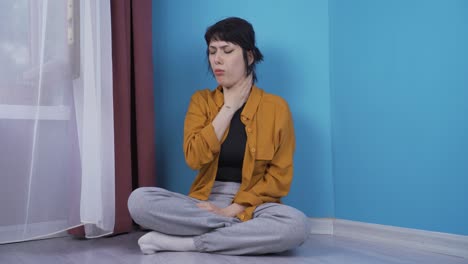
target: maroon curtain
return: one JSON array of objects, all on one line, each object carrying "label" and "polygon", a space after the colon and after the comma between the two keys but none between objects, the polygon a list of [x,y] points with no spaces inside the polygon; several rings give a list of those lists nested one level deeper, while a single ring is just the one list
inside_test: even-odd
[{"label": "maroon curtain", "polygon": [[[155,185],[155,161],[154,116],[153,73],[152,50],[152,0],[111,0],[111,8],[113,75],[114,117],[115,159],[115,223],[114,234],[129,232],[132,228],[132,221],[127,206],[127,201],[132,190],[139,187]],[[83,228],[77,228],[70,231],[70,233],[79,236],[84,234]]]},{"label": "maroon curtain", "polygon": [[111,0],[113,71],[114,99],[115,153],[116,173],[116,219],[114,233],[129,232],[133,226],[127,207],[127,200],[132,190],[138,187],[155,185],[154,97],[153,92],[152,30],[152,0]]}]

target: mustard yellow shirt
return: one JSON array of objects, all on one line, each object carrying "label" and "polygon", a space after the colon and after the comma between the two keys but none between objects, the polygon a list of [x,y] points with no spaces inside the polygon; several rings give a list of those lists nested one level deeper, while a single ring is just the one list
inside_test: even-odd
[{"label": "mustard yellow shirt", "polygon": [[[273,202],[281,203],[280,199],[288,194],[293,176],[293,156],[295,148],[295,140],[292,117],[287,102],[280,97],[266,92],[257,87],[253,86],[248,99],[241,114],[241,121],[245,126],[247,138],[242,170],[242,181],[239,190],[232,202],[248,207],[237,216],[242,222],[251,219],[255,208],[262,203]],[[216,176],[221,145],[227,136],[229,127],[220,142],[217,137],[212,122],[224,104],[224,97],[220,86],[212,91],[208,89],[198,91],[192,96],[186,116],[184,126],[184,153],[187,164],[193,169],[199,172],[191,187],[189,196],[201,200],[207,200],[211,192]]]}]

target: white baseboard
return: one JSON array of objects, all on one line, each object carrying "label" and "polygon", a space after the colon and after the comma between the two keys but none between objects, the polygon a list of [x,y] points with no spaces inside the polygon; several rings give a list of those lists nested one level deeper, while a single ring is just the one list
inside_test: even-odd
[{"label": "white baseboard", "polygon": [[334,219],[332,218],[309,218],[310,229],[310,233],[313,234],[328,235],[332,235],[333,233],[333,223]]},{"label": "white baseboard", "polygon": [[[385,243],[397,244],[397,245],[436,253],[462,257],[468,259],[468,236],[459,235],[429,231],[405,228],[367,223],[337,219],[333,219],[333,236],[352,238]],[[314,218],[313,222],[317,222]]]}]

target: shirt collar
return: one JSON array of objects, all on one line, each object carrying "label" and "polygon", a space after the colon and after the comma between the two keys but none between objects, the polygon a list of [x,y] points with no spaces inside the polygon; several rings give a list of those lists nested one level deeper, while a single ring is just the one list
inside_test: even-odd
[{"label": "shirt collar", "polygon": [[256,112],[258,107],[260,103],[260,101],[263,95],[263,90],[254,85],[253,86],[248,99],[244,108],[241,114],[241,116],[246,118],[247,120],[251,120]]}]

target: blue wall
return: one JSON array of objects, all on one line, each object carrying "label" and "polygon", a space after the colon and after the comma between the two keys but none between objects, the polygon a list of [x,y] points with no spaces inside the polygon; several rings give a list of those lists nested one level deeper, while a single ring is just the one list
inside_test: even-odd
[{"label": "blue wall", "polygon": [[468,24],[468,0],[359,0],[347,1],[341,0],[289,1],[271,0],[213,1],[159,0],[153,2],[154,55],[155,69],[157,168],[159,186],[186,194],[195,175],[185,164],[182,149],[183,121],[190,97],[198,89],[215,87],[216,83],[207,70],[203,35],[207,26],[227,16],[239,16],[251,21],[256,30],[258,45],[266,59],[258,68],[259,86],[284,97],[290,104],[294,119],[298,144],[295,159],[296,170],[291,193],[285,201],[302,210],[310,217],[328,217],[468,235],[468,139]]},{"label": "blue wall", "polygon": [[467,0],[378,1],[374,0],[330,1],[332,121],[333,125],[333,158],[336,210],[336,218],[468,235],[468,4]]},{"label": "blue wall", "polygon": [[293,6],[290,1],[268,0],[215,1],[159,0],[153,2],[153,26],[155,74],[157,169],[158,185],[173,191],[187,193],[196,173],[186,166],[183,155],[183,123],[186,110],[191,96],[196,90],[216,87],[216,83],[207,70],[205,54],[206,46],[203,36],[207,27],[219,20],[229,16],[237,16],[245,18],[253,24],[257,34],[257,42],[266,59],[258,68],[258,86],[283,97],[289,102],[295,124],[297,143],[294,180],[290,194],[284,202],[293,205],[312,217],[330,217],[334,215],[333,187],[331,169],[331,139],[329,85],[328,0],[306,1],[295,1]]}]

